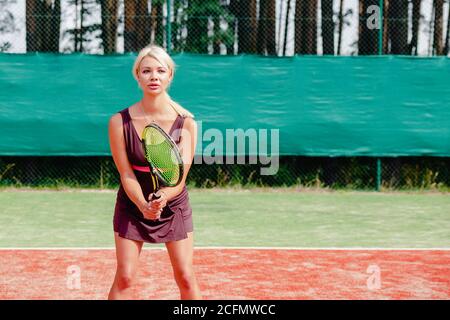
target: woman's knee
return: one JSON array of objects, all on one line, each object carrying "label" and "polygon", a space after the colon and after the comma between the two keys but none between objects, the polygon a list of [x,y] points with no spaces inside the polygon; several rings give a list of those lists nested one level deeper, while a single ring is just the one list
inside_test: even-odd
[{"label": "woman's knee", "polygon": [[182,270],[177,271],[175,276],[179,287],[187,290],[191,289],[195,286],[196,280],[195,275],[192,269],[191,268],[187,268]]},{"label": "woman's knee", "polygon": [[134,284],[135,277],[133,273],[131,271],[123,270],[118,270],[117,275],[117,283],[119,290],[124,290],[129,288],[133,286]]}]

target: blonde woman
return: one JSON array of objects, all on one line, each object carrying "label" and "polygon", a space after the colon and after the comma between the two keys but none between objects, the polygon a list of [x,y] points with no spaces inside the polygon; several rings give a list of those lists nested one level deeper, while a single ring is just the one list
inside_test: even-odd
[{"label": "blonde woman", "polygon": [[[162,47],[152,45],[141,50],[135,61],[132,73],[143,93],[142,99],[129,107],[112,116],[109,122],[109,138],[112,155],[120,176],[121,183],[117,195],[113,222],[117,261],[117,269],[108,299],[121,299],[130,298],[131,290],[135,280],[139,256],[144,242],[155,243],[165,243],[173,269],[174,277],[180,291],[181,299],[202,299],[193,268],[193,230],[192,211],[185,182],[193,157],[196,144],[197,130],[196,124],[191,113],[172,100],[167,91],[174,76],[175,63]],[[149,201],[153,193],[150,173],[142,150],[141,135],[145,126],[154,121],[169,134],[179,146],[184,163],[184,175],[181,183],[175,187],[160,188],[156,193],[162,197],[153,201]]]}]

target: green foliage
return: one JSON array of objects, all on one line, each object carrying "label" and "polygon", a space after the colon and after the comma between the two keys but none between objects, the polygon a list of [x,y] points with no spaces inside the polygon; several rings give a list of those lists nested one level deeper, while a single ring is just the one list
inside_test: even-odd
[{"label": "green foliage", "polygon": [[[204,164],[192,165],[188,176],[187,183],[190,187],[203,188],[227,187],[248,188],[260,187],[279,188],[285,187],[322,189],[327,188],[331,189],[374,190],[376,178],[376,158],[322,158],[300,157],[281,157],[278,172],[274,175],[261,175],[261,165],[253,164],[216,164],[208,165]],[[80,188],[117,188],[120,180],[112,158],[106,157],[4,157],[0,159],[0,186],[20,186],[61,188],[71,187]],[[450,186],[450,158],[408,158],[400,160],[390,159],[382,159],[382,190],[431,190],[446,191]]]},{"label": "green foliage", "polygon": [[214,23],[219,23],[220,19],[229,23],[234,19],[227,10],[227,9],[221,6],[218,0],[191,0],[188,7],[185,8],[187,20],[186,24],[188,32],[185,50],[194,53],[208,53],[208,45],[217,44],[221,43],[228,46],[234,42],[234,36],[232,28],[228,28],[225,30],[215,27],[212,35],[208,34],[208,26],[210,19]]}]

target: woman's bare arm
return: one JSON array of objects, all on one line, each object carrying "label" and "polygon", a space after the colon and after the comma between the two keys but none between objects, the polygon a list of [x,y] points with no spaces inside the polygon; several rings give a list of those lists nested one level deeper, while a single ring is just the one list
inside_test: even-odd
[{"label": "woman's bare arm", "polygon": [[121,182],[126,193],[130,199],[139,209],[144,215],[144,216],[151,215],[157,211],[153,210],[150,210],[149,205],[143,194],[142,189],[138,181],[128,160],[123,133],[123,128],[122,119],[120,114],[114,114],[109,121],[109,135],[110,147],[113,159],[120,175]]}]

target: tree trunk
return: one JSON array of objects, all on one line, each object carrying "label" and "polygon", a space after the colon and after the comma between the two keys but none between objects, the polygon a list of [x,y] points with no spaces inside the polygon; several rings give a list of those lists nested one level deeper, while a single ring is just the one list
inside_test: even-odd
[{"label": "tree trunk", "polygon": [[434,0],[433,4],[435,9],[434,30],[433,49],[433,53],[436,55],[442,55],[444,54],[442,38],[443,36],[443,8],[444,0]]},{"label": "tree trunk", "polygon": [[106,0],[100,2],[101,6],[101,10],[102,20],[101,24],[102,28],[102,41],[104,52],[104,54],[110,54],[116,52],[116,46],[118,19],[118,5],[117,0]]},{"label": "tree trunk", "polygon": [[39,41],[41,39],[39,35],[39,21],[37,16],[38,12],[37,11],[40,0],[27,0],[26,3],[26,52],[32,52],[39,51],[40,47]]},{"label": "tree trunk", "polygon": [[[172,32],[172,37],[171,35],[172,43],[172,52],[182,52],[182,32],[184,25],[183,15],[184,13],[184,7],[182,1],[176,0],[173,3],[173,9],[174,23],[171,28]],[[152,7],[152,33],[154,29],[153,26],[155,19]]]},{"label": "tree trunk", "polygon": [[253,54],[257,53],[256,46],[257,25],[257,21],[256,0],[250,0],[246,1],[240,1],[239,8],[239,12],[237,16],[238,20],[238,54],[245,53]]},{"label": "tree trunk", "polygon": [[428,23],[428,50],[427,55],[429,56],[434,54],[433,49],[434,49],[433,38],[434,40],[433,34],[434,30],[433,29],[435,17],[435,7],[433,2],[432,8],[432,12],[431,17]]},{"label": "tree trunk", "polygon": [[[381,23],[383,27],[382,34],[382,48],[381,52],[382,54],[390,52],[388,51],[389,43],[388,30],[389,30],[388,26],[389,8],[390,0],[384,0],[383,3],[383,19]],[[392,0],[395,1],[404,1],[402,0]]]},{"label": "tree trunk", "polygon": [[256,38],[257,30],[256,7],[256,0],[230,0],[229,11],[235,16],[237,25],[237,34],[238,54],[244,53],[248,53],[253,54],[257,52],[256,47]]},{"label": "tree trunk", "polygon": [[258,26],[257,43],[257,50],[258,54],[265,54],[272,55],[276,55],[275,32],[276,32],[275,27],[276,16],[275,15],[275,0],[260,0],[260,13]]},{"label": "tree trunk", "polygon": [[337,55],[340,55],[341,53],[342,34],[343,26],[344,22],[343,9],[343,0],[340,0],[339,15],[338,14],[339,23],[338,40],[338,44]]},{"label": "tree trunk", "polygon": [[409,50],[408,50],[410,55],[417,55],[418,34],[420,18],[420,10],[421,0],[414,0],[412,1],[413,5],[413,9],[412,26],[412,37],[411,41],[409,45]]},{"label": "tree trunk", "polygon": [[240,11],[239,0],[230,0],[230,2],[228,8],[229,12],[234,16],[234,20],[233,21],[229,27],[232,28],[234,37],[235,39],[234,43],[227,46],[227,54],[231,54],[230,53],[234,54],[235,50],[235,46],[236,42],[239,43],[239,40],[237,36],[238,23],[239,19],[238,17],[240,13]]},{"label": "tree trunk", "polygon": [[134,0],[124,1],[125,8],[124,13],[125,17],[124,30],[124,51],[129,52],[136,51],[136,41],[137,37],[136,30],[135,21],[134,17],[136,16],[136,4]]},{"label": "tree trunk", "polygon": [[334,55],[334,33],[333,10],[333,0],[322,0],[322,8],[321,12],[322,18],[322,26],[323,48],[323,55]]},{"label": "tree trunk", "polygon": [[124,32],[125,52],[136,52],[146,46],[150,43],[150,18],[148,10],[148,6],[147,1],[131,0],[125,0],[125,28]]},{"label": "tree trunk", "polygon": [[[135,23],[137,37],[136,50],[137,52],[151,43],[151,19],[149,10],[147,0],[137,0],[136,9],[137,16],[135,18],[136,22]],[[162,18],[162,12],[161,14],[161,20]]]},{"label": "tree trunk", "polygon": [[55,0],[54,3],[47,1],[32,0],[26,2],[26,30],[27,52],[33,52],[37,51],[44,52],[59,52],[60,27],[61,15],[60,0]]},{"label": "tree trunk", "polygon": [[60,35],[61,15],[61,7],[60,0],[55,0],[53,5],[47,1],[45,5],[46,7],[46,16],[47,16],[45,24],[44,31],[48,36],[48,41],[44,51],[51,52],[59,52]]},{"label": "tree trunk", "polygon": [[78,20],[79,12],[78,8],[79,4],[79,0],[75,0],[75,26],[73,30],[74,30],[74,52],[78,52],[79,50],[79,37]]},{"label": "tree trunk", "polygon": [[394,0],[392,1],[385,1],[388,5],[387,14],[388,23],[387,24],[387,31],[388,43],[390,43],[390,53],[387,49],[385,52],[392,54],[408,54],[408,0]]},{"label": "tree trunk", "polygon": [[217,35],[220,34],[221,30],[220,29],[220,25],[221,17],[219,16],[215,17],[214,18],[214,32],[215,38],[214,36],[215,41],[213,43],[213,54],[221,55],[220,54],[220,40],[217,39]]},{"label": "tree trunk", "polygon": [[307,1],[302,1],[296,2],[295,14],[296,18],[295,29],[295,54],[317,54],[317,9],[317,0],[309,0]]},{"label": "tree trunk", "polygon": [[450,52],[450,16],[450,2],[448,8],[447,23],[447,27],[445,44],[444,51],[444,55],[448,55]]},{"label": "tree trunk", "polygon": [[282,22],[283,8],[284,0],[281,0],[280,7],[280,9],[278,19],[279,19],[278,26],[278,41],[277,52],[279,52],[279,54],[282,54],[281,49],[282,40],[281,42],[282,29],[282,25],[281,20]]},{"label": "tree trunk", "polygon": [[[289,25],[289,21],[291,5],[291,0],[288,0],[287,5],[286,14],[284,32],[285,30],[284,35],[283,48],[282,55],[285,56],[286,54],[287,41]],[[295,19],[297,22],[296,17],[297,17],[295,14]],[[297,24],[295,24],[295,27],[297,27]]]},{"label": "tree trunk", "polygon": [[84,50],[83,44],[84,36],[84,14],[85,13],[84,8],[84,0],[80,0],[80,27],[78,31],[79,41],[79,52],[83,52]]},{"label": "tree trunk", "polygon": [[276,1],[274,0],[270,0],[269,3],[268,8],[268,12],[267,16],[268,20],[268,24],[267,47],[267,51],[268,55],[277,55],[276,48]]},{"label": "tree trunk", "polygon": [[[84,5],[84,1],[82,0],[77,0],[75,1],[76,11],[76,25],[74,29],[74,51],[77,52],[83,52],[83,29]],[[78,27],[78,21],[80,21],[80,25]]]},{"label": "tree trunk", "polygon": [[151,33],[155,36],[152,40],[153,43],[163,47],[164,44],[164,29],[163,18],[164,20],[163,13],[163,3],[159,1],[158,2],[152,3],[151,22]]},{"label": "tree trunk", "polygon": [[[379,0],[360,0],[359,5],[359,28],[358,51],[359,55],[374,55],[378,53],[379,28],[372,28],[372,24],[368,23],[373,21],[373,12],[368,13],[367,10],[370,6],[379,6]],[[369,16],[371,20],[368,21]]]}]

